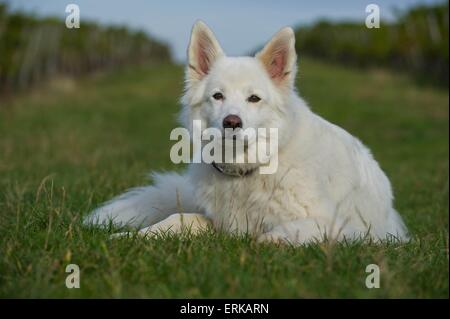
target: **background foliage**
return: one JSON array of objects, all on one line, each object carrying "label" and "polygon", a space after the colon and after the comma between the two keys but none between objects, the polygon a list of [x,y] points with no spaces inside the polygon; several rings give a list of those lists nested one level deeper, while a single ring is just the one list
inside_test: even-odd
[{"label": "background foliage", "polygon": [[6,4],[0,4],[0,93],[11,92],[28,87],[51,76],[63,74],[72,76],[76,76],[97,70],[109,68],[127,64],[136,64],[150,61],[157,62],[170,60],[170,53],[167,45],[150,37],[142,31],[133,31],[121,26],[103,26],[93,22],[83,21],[82,27],[78,29],[67,29],[64,22],[56,18],[38,18],[31,15],[19,12],[9,12]]},{"label": "background foliage", "polygon": [[359,22],[352,23],[348,22],[335,23],[322,21],[310,26],[298,28],[296,32],[297,51],[323,59],[345,64],[363,67],[370,66],[384,66],[399,70],[407,71],[422,81],[434,84],[448,85],[449,57],[449,26],[448,1],[439,5],[415,7],[406,12],[398,12],[397,21],[393,23],[381,22],[381,27],[369,29],[363,24]]}]

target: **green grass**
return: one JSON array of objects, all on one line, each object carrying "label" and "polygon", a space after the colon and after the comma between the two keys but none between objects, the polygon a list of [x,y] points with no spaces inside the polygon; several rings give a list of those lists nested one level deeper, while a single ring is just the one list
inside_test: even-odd
[{"label": "green grass", "polygon": [[[0,297],[365,297],[448,297],[448,91],[416,86],[410,79],[379,70],[353,70],[305,59],[300,62],[298,89],[316,112],[357,136],[370,148],[392,181],[398,209],[412,233],[412,242],[403,245],[324,244],[298,248],[257,244],[252,239],[209,233],[196,238],[172,237],[148,240],[138,238],[110,240],[108,232],[83,228],[80,224],[81,216],[104,201],[130,187],[147,183],[146,173],[151,170],[182,169],[169,161],[169,132],[176,125],[175,118],[182,89],[183,73],[181,67],[168,65],[132,68],[73,81],[61,79],[29,94],[7,101],[0,100]],[[65,288],[65,266],[74,262],[81,267],[81,289]],[[365,267],[373,262],[381,267],[381,289],[365,288]]]}]

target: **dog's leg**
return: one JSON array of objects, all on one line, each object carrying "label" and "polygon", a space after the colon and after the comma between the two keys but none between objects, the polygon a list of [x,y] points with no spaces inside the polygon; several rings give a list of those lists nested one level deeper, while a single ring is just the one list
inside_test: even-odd
[{"label": "dog's leg", "polygon": [[111,222],[120,226],[130,226],[139,229],[160,222],[175,212],[202,212],[195,203],[192,185],[187,175],[180,175],[176,173],[169,173],[165,174],[153,174],[154,185],[134,189],[114,199],[95,210],[84,219],[84,223],[90,225],[106,225]]},{"label": "dog's leg", "polygon": [[326,239],[330,241],[337,240],[342,240],[343,238],[352,239],[358,239],[363,238],[368,234],[362,230],[357,230],[346,222],[348,220],[336,219],[332,221],[328,221],[321,219],[306,218],[275,226],[272,230],[271,230],[258,236],[257,241],[262,242],[289,243],[295,245],[299,245],[323,241]]},{"label": "dog's leg", "polygon": [[295,244],[302,244],[322,239],[323,235],[318,226],[313,220],[308,218],[308,219],[294,221],[288,224],[283,224],[275,226],[273,229],[258,236],[257,239],[258,242],[288,243]]},{"label": "dog's leg", "polygon": [[[191,234],[196,235],[207,230],[208,228],[212,226],[211,220],[201,214],[188,214],[179,213],[171,215],[165,219],[153,225],[144,228],[139,230],[138,234],[145,237],[152,237],[160,235],[166,233],[174,234],[178,234],[183,232],[187,232]],[[132,233],[126,232],[115,234],[111,237],[119,237],[128,236]]]}]

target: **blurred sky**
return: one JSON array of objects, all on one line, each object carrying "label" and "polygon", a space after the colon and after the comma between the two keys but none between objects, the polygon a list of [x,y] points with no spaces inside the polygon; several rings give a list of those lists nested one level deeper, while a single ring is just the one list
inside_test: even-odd
[{"label": "blurred sky", "polygon": [[438,0],[349,0],[339,1],[325,0],[321,1],[315,0],[287,0],[283,1],[255,0],[202,1],[198,0],[187,1],[177,0],[154,1],[150,0],[129,0],[125,1],[113,0],[0,0],[9,4],[12,9],[22,9],[29,12],[33,12],[40,16],[45,15],[54,15],[65,19],[65,8],[67,4],[72,3],[79,5],[81,14],[81,28],[84,19],[88,19],[103,23],[125,24],[131,27],[145,30],[150,34],[168,43],[171,47],[174,58],[180,62],[185,61],[185,54],[191,28],[196,19],[202,19],[213,29],[226,53],[230,55],[237,55],[244,54],[260,46],[274,34],[280,28],[287,25],[294,26],[311,23],[321,18],[336,20],[350,19],[364,22],[366,16],[365,9],[368,4],[373,3],[380,5],[382,19],[391,20],[395,17],[394,8],[403,10],[413,5],[443,2]]}]

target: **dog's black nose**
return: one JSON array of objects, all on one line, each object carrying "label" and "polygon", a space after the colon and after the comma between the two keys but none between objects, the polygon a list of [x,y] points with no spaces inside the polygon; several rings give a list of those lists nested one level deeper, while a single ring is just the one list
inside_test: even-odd
[{"label": "dog's black nose", "polygon": [[223,121],[223,128],[230,128],[234,129],[238,128],[242,128],[242,121],[240,117],[236,115],[229,115],[225,117]]}]

